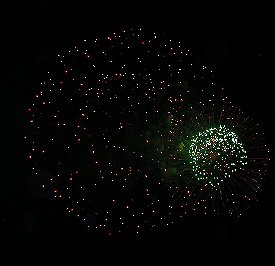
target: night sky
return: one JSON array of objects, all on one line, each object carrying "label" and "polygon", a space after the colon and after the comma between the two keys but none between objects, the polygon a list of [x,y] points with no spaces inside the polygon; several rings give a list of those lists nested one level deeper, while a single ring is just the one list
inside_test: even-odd
[{"label": "night sky", "polygon": [[[236,5],[208,6],[177,4],[168,2],[156,3],[149,1],[140,1],[130,2],[125,5],[116,3],[86,1],[57,3],[45,0],[38,3],[9,3],[0,10],[1,48],[0,82],[1,94],[1,128],[2,166],[0,182],[0,236],[1,242],[0,265],[168,265],[275,265],[274,236],[274,171],[272,166],[274,154],[274,116],[273,91],[275,86],[274,41],[273,35],[274,15],[271,7],[259,3],[252,6],[240,7]],[[30,186],[31,167],[27,158],[28,148],[23,140],[27,125],[27,109],[33,98],[35,87],[44,77],[60,50],[66,49],[84,39],[93,40],[100,34],[108,34],[119,30],[139,27],[151,31],[163,32],[185,44],[213,69],[217,83],[226,88],[226,93],[235,104],[260,123],[268,146],[271,150],[271,166],[263,185],[263,190],[258,196],[259,204],[240,218],[233,218],[192,215],[186,216],[182,223],[162,229],[139,238],[127,234],[120,237],[107,237],[90,231],[77,220],[64,211],[64,206],[46,197],[39,197]]]}]

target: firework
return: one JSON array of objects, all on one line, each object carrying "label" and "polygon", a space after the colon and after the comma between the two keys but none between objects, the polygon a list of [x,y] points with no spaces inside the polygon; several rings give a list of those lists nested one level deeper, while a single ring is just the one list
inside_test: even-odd
[{"label": "firework", "polygon": [[[239,124],[235,131],[232,125],[237,125],[237,120],[227,121],[224,113],[220,118],[228,123],[212,123],[212,127],[204,128],[206,111],[197,115],[198,110],[189,109],[192,104],[200,99],[213,99],[216,90],[212,72],[182,44],[168,39],[162,35],[145,33],[141,31],[130,30],[102,36],[91,42],[85,40],[58,55],[57,64],[53,66],[45,80],[38,86],[34,101],[28,109],[29,115],[29,134],[25,136],[30,148],[28,156],[32,163],[33,177],[46,194],[63,202],[67,212],[80,219],[90,228],[104,232],[108,235],[120,234],[126,231],[138,233],[156,228],[162,228],[175,221],[175,205],[170,199],[170,191],[175,189],[175,195],[186,197],[184,188],[193,194],[192,189],[203,188],[203,193],[193,196],[189,206],[193,208],[194,202],[202,203],[207,200],[206,205],[220,202],[216,188],[228,191],[221,194],[225,202],[233,198],[232,191],[237,191],[234,184],[242,184],[238,181],[226,183],[231,177],[220,180],[223,172],[236,177],[239,173],[238,166],[243,167],[241,180],[247,181],[247,173],[254,173],[248,183],[253,192],[258,189],[258,168],[251,169],[249,146],[242,134],[248,133]],[[227,169],[226,163],[230,158],[230,154],[239,156],[237,161]],[[218,159],[221,152],[225,155],[225,147],[231,153],[221,161]],[[189,121],[183,116],[185,112],[191,114]],[[211,141],[215,143],[215,148],[209,148]],[[216,169],[210,174],[211,166]],[[170,190],[166,186],[169,179]],[[205,166],[210,160],[212,165]],[[214,199],[209,201],[206,195]],[[224,138],[220,143],[217,138]]]},{"label": "firework", "polygon": [[211,212],[218,213],[226,213],[230,215],[241,215],[245,209],[251,208],[257,199],[257,194],[261,188],[262,179],[266,172],[268,161],[268,150],[264,140],[264,137],[259,125],[251,118],[225,100],[217,99],[206,103],[199,102],[196,107],[191,107],[189,109],[173,109],[173,115],[170,121],[169,131],[164,140],[166,149],[165,156],[167,159],[164,169],[167,173],[164,179],[168,184],[173,197],[177,200],[184,212],[191,210],[207,213]]}]

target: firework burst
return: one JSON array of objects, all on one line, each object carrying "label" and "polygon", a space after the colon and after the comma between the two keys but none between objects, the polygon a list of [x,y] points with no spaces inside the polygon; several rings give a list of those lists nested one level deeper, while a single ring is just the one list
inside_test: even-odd
[{"label": "firework burst", "polygon": [[166,176],[164,179],[168,184],[173,196],[179,203],[185,211],[189,209],[196,211],[207,213],[211,212],[232,214],[240,215],[245,209],[250,208],[257,199],[257,193],[261,188],[262,179],[266,172],[268,161],[268,150],[264,140],[264,137],[259,125],[251,118],[235,107],[225,100],[212,100],[206,103],[199,102],[196,107],[191,107],[188,109],[175,108],[171,113],[170,125],[168,133],[164,139],[166,149],[165,156],[167,159],[164,169]]},{"label": "firework burst", "polygon": [[[265,163],[265,154],[259,151],[265,148],[260,135],[255,135],[254,123],[239,112],[228,107],[220,109],[213,104],[210,108],[202,104],[195,108],[190,108],[200,99],[210,99],[213,103],[216,88],[212,72],[181,43],[172,41],[162,35],[145,33],[141,30],[135,31],[129,30],[100,37],[91,42],[85,40],[58,55],[58,61],[43,82],[38,86],[34,100],[28,109],[29,117],[29,133],[25,137],[30,148],[28,156],[32,164],[33,176],[43,193],[63,202],[67,212],[81,220],[90,228],[112,235],[120,234],[126,231],[136,233],[165,227],[176,220],[178,203],[185,208],[197,209],[200,205],[204,211],[226,209],[231,213],[240,209],[239,202],[250,202],[260,188],[259,184]],[[177,200],[170,200],[171,191]]]}]

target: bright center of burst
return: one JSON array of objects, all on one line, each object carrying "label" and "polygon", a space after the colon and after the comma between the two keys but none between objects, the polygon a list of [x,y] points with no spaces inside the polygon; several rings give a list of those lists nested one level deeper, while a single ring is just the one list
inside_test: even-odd
[{"label": "bright center of burst", "polygon": [[197,180],[203,180],[213,186],[218,185],[226,178],[230,178],[231,174],[242,169],[245,164],[247,164],[247,156],[244,148],[237,135],[225,126],[221,125],[219,126],[210,128],[200,132],[192,137],[189,148],[189,152],[191,168]]}]

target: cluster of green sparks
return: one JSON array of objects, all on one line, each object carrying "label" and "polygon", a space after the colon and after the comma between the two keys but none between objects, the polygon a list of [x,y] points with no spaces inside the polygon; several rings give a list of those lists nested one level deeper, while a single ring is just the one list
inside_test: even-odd
[{"label": "cluster of green sparks", "polygon": [[190,162],[195,177],[199,180],[204,180],[213,186],[217,183],[222,182],[226,178],[230,178],[231,173],[235,172],[247,164],[247,156],[244,148],[237,135],[221,124],[219,127],[213,127],[204,131],[200,132],[191,139],[189,148]]},{"label": "cluster of green sparks", "polygon": [[257,195],[261,190],[262,180],[267,170],[269,158],[269,152],[259,125],[251,118],[225,100],[216,99],[207,103],[201,103],[195,107],[182,108],[178,106],[172,109],[169,124],[169,133],[163,136],[164,149],[163,154],[166,159],[163,169],[166,175],[164,178],[170,190],[172,199],[179,203],[184,213],[190,211],[209,213],[225,213],[240,216],[245,209],[250,209],[257,201]]}]

